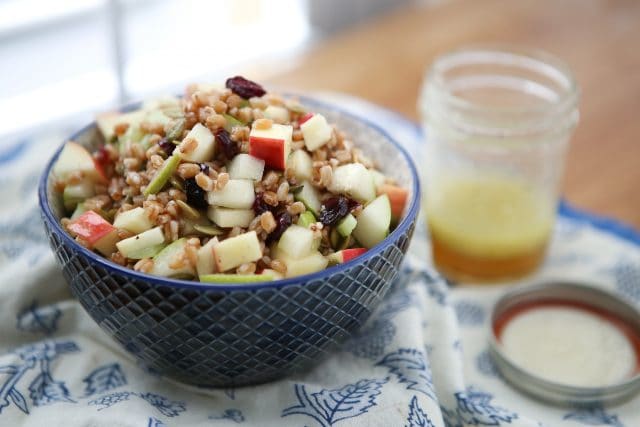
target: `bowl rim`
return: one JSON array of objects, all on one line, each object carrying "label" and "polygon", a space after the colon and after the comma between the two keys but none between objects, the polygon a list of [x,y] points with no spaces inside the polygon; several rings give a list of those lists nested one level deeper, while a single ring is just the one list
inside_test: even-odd
[{"label": "bowl rim", "polygon": [[[380,126],[364,118],[329,103],[312,98],[308,96],[284,93],[284,96],[298,98],[304,105],[315,106],[339,113],[372,128],[384,137],[406,159],[412,179],[412,194],[406,214],[394,230],[381,242],[363,254],[347,262],[326,268],[317,272],[295,277],[247,284],[239,283],[205,283],[197,281],[175,279],[152,275],[136,271],[117,264],[77,243],[62,227],[59,221],[54,214],[48,201],[47,192],[48,177],[54,164],[67,141],[74,140],[80,135],[95,127],[97,122],[93,120],[64,140],[47,163],[43,173],[40,178],[38,188],[39,205],[44,218],[57,233],[62,235],[63,244],[69,244],[86,257],[103,268],[157,286],[162,285],[177,288],[205,291],[210,290],[229,292],[241,290],[251,290],[272,289],[319,280],[345,272],[357,265],[365,262],[381,253],[393,242],[406,233],[417,218],[421,199],[419,176],[415,165],[411,156],[405,148]],[[130,111],[143,103],[139,101],[122,106],[118,111]]]}]

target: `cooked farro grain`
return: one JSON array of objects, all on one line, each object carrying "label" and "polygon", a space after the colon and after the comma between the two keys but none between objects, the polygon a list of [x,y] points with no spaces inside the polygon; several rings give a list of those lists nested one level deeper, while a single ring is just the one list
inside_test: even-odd
[{"label": "cooked farro grain", "polygon": [[260,217],[260,224],[262,228],[263,229],[268,233],[270,233],[275,229],[277,225],[274,217],[271,211],[265,211]]}]

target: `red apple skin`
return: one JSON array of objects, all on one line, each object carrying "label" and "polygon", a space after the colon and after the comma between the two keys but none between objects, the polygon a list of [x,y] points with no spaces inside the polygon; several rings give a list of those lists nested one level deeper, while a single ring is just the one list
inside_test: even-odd
[{"label": "red apple skin", "polygon": [[116,229],[107,221],[98,214],[93,211],[87,211],[81,215],[75,220],[68,225],[68,229],[90,245],[92,249],[98,241]]},{"label": "red apple skin", "polygon": [[309,112],[302,116],[299,120],[299,124],[301,125],[313,117],[314,113]]},{"label": "red apple skin", "polygon": [[349,261],[365,253],[368,250],[365,248],[348,248],[350,249],[345,249],[341,251],[342,257],[342,263],[348,262]]},{"label": "red apple skin", "polygon": [[286,169],[285,146],[285,142],[280,139],[264,138],[252,136],[250,139],[250,145],[249,154],[253,156],[264,160],[266,165],[272,168],[282,170]]},{"label": "red apple skin", "polygon": [[378,193],[383,194],[387,194],[390,202],[392,217],[395,221],[399,220],[404,210],[407,201],[408,195],[408,190],[404,188],[394,185],[388,184],[384,184],[379,187]]}]

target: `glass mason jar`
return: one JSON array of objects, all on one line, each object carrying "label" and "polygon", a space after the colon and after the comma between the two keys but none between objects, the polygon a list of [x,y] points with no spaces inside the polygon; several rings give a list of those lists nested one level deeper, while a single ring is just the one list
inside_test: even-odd
[{"label": "glass mason jar", "polygon": [[553,228],[568,141],[578,121],[578,90],[570,70],[559,60],[543,52],[479,47],[454,51],[436,59],[426,76],[419,103],[426,139],[424,170],[425,208],[435,266],[447,277],[455,281],[491,281],[518,278],[536,269],[543,259]]}]

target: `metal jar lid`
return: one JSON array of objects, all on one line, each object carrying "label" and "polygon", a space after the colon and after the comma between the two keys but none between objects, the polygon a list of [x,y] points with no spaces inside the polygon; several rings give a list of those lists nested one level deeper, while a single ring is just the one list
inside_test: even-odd
[{"label": "metal jar lid", "polygon": [[547,402],[555,404],[568,405],[616,403],[628,399],[640,390],[640,371],[636,369],[632,377],[615,384],[599,387],[583,387],[550,381],[535,374],[514,363],[503,350],[498,336],[499,324],[516,316],[520,308],[549,304],[588,308],[603,314],[621,324],[636,337],[627,337],[634,349],[636,357],[636,366],[640,366],[640,312],[633,306],[613,294],[589,285],[560,281],[551,281],[510,291],[499,300],[494,307],[491,319],[489,337],[490,353],[498,369],[506,380],[522,392]]}]

